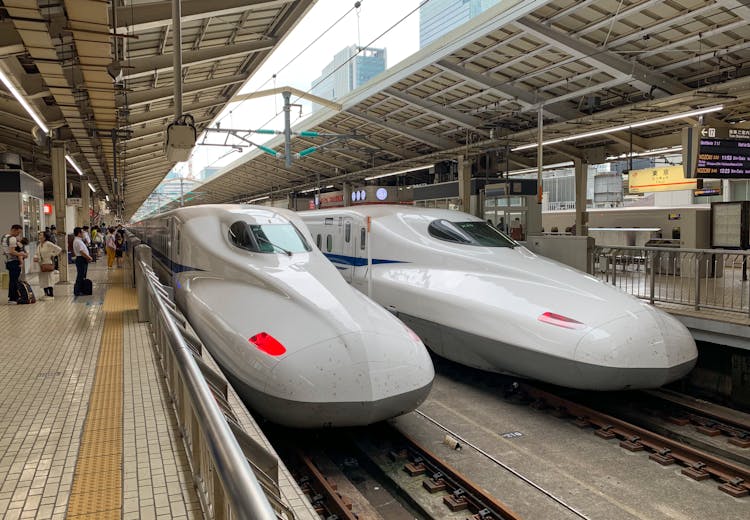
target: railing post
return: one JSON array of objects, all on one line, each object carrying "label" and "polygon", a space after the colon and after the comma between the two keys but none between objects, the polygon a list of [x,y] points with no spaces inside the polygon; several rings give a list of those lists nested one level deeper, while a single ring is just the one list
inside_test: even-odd
[{"label": "railing post", "polygon": [[136,245],[132,251],[133,261],[135,273],[135,286],[137,291],[138,305],[138,322],[146,322],[150,321],[149,296],[147,286],[146,274],[141,266],[141,261],[150,266],[152,261],[151,254],[151,248],[146,245]]},{"label": "railing post", "polygon": [[649,300],[652,305],[655,303],[655,285],[656,269],[655,265],[657,257],[657,252],[650,252],[651,254],[647,251],[646,258],[647,264],[645,269],[649,269],[649,261],[650,263],[650,270],[649,275],[650,281]]},{"label": "railing post", "polygon": [[694,308],[696,311],[700,310],[701,284],[700,285],[701,279],[700,272],[701,266],[701,262],[703,255],[702,253],[697,253],[695,257],[696,258],[695,265],[695,303]]},{"label": "railing post", "polygon": [[616,285],[616,276],[617,262],[617,258],[616,254],[613,253],[611,256],[612,258],[612,285]]}]

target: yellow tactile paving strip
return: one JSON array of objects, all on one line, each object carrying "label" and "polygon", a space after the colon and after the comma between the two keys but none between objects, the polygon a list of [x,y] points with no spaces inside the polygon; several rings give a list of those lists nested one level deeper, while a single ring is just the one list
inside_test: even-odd
[{"label": "yellow tactile paving strip", "polygon": [[119,286],[117,278],[121,278],[121,271],[109,278],[114,284],[108,289],[103,303],[104,325],[99,356],[85,424],[68,505],[67,518],[79,520],[93,518],[104,520],[122,518],[123,402],[123,313],[137,309],[136,291]]}]

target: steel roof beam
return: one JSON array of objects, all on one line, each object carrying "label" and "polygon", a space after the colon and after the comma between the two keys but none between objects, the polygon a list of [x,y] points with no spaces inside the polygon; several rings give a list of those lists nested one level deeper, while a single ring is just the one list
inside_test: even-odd
[{"label": "steel roof beam", "polygon": [[484,125],[484,121],[480,118],[465,114],[461,111],[437,104],[433,101],[427,101],[414,95],[400,91],[392,87],[390,87],[384,90],[385,93],[408,104],[414,105],[442,119],[479,132],[486,133],[481,127]]},{"label": "steel roof beam", "polygon": [[[265,38],[260,40],[236,44],[228,46],[216,46],[197,50],[183,51],[183,67],[216,61],[272,49],[278,42],[278,38]],[[152,75],[156,71],[171,71],[173,67],[173,54],[150,56],[121,61],[117,64],[123,73],[123,79],[130,79]]]},{"label": "steel roof beam", "polygon": [[656,87],[665,92],[672,94],[677,94],[690,90],[686,86],[664,74],[656,72],[639,63],[623,58],[616,53],[587,43],[555,29],[524,17],[515,23],[543,41],[572,54],[578,59],[591,63],[612,76],[622,78],[624,82],[632,78],[636,87],[640,90],[646,92],[651,92],[652,88]]},{"label": "steel roof beam", "polygon": [[[297,0],[183,0],[181,7],[182,18],[183,23],[210,17],[231,15],[241,13],[245,11],[258,11],[276,9]],[[136,32],[155,28],[170,25],[172,20],[171,1],[161,1],[151,3],[130,5],[117,8],[117,32],[122,34],[132,31]]]},{"label": "steel roof beam", "polygon": [[[435,64],[444,69],[483,87],[483,88],[491,90],[506,98],[510,98],[517,101],[528,108],[533,108],[537,106],[540,100],[527,91],[518,87],[505,83],[501,85],[496,81],[480,73],[468,69],[468,68],[451,63],[445,60],[441,60]],[[576,111],[561,106],[545,105],[544,110],[548,115],[557,119],[567,120],[579,117],[581,114]]]},{"label": "steel roof beam", "polygon": [[[142,124],[146,124],[166,118],[174,116],[174,108],[166,108],[168,109],[146,112],[130,116],[127,125],[123,125],[122,128],[130,127]],[[200,110],[215,106],[223,105],[227,100],[220,98],[189,105],[183,107],[183,113],[188,114],[191,112]]]},{"label": "steel roof beam", "polygon": [[439,137],[419,129],[408,127],[398,123],[394,123],[386,121],[360,111],[353,109],[349,109],[345,111],[363,120],[382,127],[399,134],[439,149],[456,147],[458,145],[450,140]]},{"label": "steel roof beam", "polygon": [[[171,99],[173,98],[174,90],[172,86],[145,90],[127,94],[118,94],[117,99],[117,104],[118,108],[124,106],[133,107],[150,103]],[[184,83],[183,88],[183,94],[189,94],[227,85],[244,82],[248,79],[249,75],[245,74],[240,74],[213,79]]]}]

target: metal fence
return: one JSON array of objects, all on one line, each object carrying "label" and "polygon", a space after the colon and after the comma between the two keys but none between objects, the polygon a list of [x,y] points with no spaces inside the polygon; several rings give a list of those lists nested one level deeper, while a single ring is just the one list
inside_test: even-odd
[{"label": "metal fence", "polygon": [[[151,326],[152,341],[163,368],[189,459],[196,487],[206,517],[213,519],[255,519],[264,520],[279,519],[292,520],[295,514],[282,502],[278,481],[278,463],[277,458],[245,433],[227,402],[227,384],[223,377],[203,362],[201,355],[202,343],[188,329],[186,320],[172,301],[170,288],[161,284],[147,262],[137,261],[135,275],[140,307]],[[143,250],[146,246],[139,246],[138,257]]]},{"label": "metal fence", "polygon": [[696,310],[707,309],[750,314],[750,283],[748,279],[748,252],[711,249],[688,249],[656,247],[610,246],[595,246],[592,259],[593,273],[596,277],[614,285],[629,293],[654,303],[659,302],[689,306]]}]

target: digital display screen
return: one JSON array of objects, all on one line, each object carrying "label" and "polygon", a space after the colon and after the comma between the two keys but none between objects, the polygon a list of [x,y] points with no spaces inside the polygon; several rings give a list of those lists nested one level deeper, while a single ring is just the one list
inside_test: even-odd
[{"label": "digital display screen", "polygon": [[702,128],[699,142],[698,153],[695,172],[695,176],[699,178],[718,178],[728,179],[737,178],[750,178],[750,131],[745,129],[723,128]]}]

